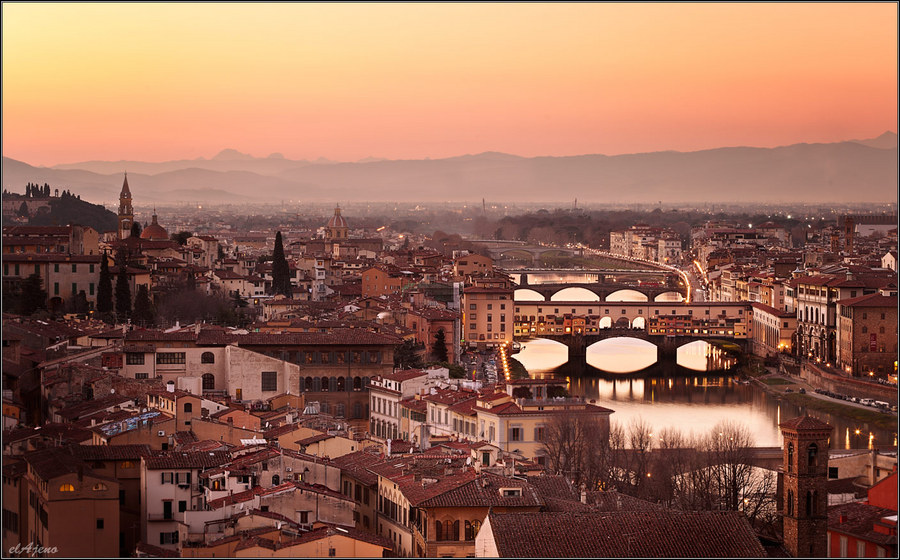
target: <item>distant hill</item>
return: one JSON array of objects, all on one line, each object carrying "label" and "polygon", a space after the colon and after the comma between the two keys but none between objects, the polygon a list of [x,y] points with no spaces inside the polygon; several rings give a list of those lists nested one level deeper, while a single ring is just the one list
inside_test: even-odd
[{"label": "distant hill", "polygon": [[165,162],[89,162],[38,168],[3,157],[3,187],[12,190],[28,181],[66,186],[88,199],[115,203],[126,169],[136,203],[209,202],[273,202],[281,200],[306,200],[317,202],[352,199],[378,201],[405,200],[425,201],[510,200],[525,202],[552,202],[576,199],[585,202],[647,203],[656,202],[838,202],[842,201],[879,202],[895,201],[898,176],[896,133],[887,132],[876,138],[833,143],[801,144],[772,148],[730,147],[691,152],[670,151],[610,156],[526,157],[494,152],[430,160],[377,160],[371,157],[359,162],[293,161],[276,154],[260,159],[228,148],[213,158]]}]

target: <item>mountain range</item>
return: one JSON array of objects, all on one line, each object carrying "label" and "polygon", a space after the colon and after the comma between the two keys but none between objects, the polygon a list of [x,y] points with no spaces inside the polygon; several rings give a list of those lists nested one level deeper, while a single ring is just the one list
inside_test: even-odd
[{"label": "mountain range", "polygon": [[887,132],[876,138],[829,143],[797,144],[772,148],[729,147],[689,152],[667,151],[610,156],[598,155],[528,157],[492,152],[439,159],[411,160],[385,160],[374,158],[353,162],[290,160],[277,153],[261,159],[228,148],[212,158],[159,162],[121,161],[93,161],[37,167],[4,156],[2,160],[2,187],[12,192],[22,192],[27,182],[48,183],[54,188],[67,189],[93,201],[116,201],[126,172],[136,204],[191,202],[245,203],[296,200],[323,202],[340,200],[379,201],[441,201],[514,200],[520,202],[558,202],[576,199],[586,202],[646,203],[665,202],[885,202],[897,200],[898,154],[897,133]]}]

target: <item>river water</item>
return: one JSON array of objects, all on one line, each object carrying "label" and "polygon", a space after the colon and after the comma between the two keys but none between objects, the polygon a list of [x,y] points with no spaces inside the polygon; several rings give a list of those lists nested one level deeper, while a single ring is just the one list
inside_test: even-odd
[{"label": "river water", "polygon": [[[614,338],[588,348],[586,364],[568,364],[567,347],[553,341],[539,339],[523,343],[522,350],[512,357],[522,363],[533,378],[565,378],[570,395],[596,400],[597,404],[615,410],[610,419],[625,427],[633,420],[642,419],[656,432],[668,427],[680,429],[685,435],[707,433],[719,420],[736,420],[746,425],[754,436],[756,447],[781,446],[783,441],[777,424],[806,413],[805,407],[799,407],[753,384],[739,384],[726,369],[732,364],[717,349],[700,340],[678,350],[677,367],[667,367],[675,373],[661,376],[627,373],[642,369],[656,362],[656,347],[642,339]],[[835,449],[859,449],[897,445],[897,433],[849,419],[811,410],[810,414],[834,426],[831,447]],[[707,366],[717,371],[706,373]]]}]

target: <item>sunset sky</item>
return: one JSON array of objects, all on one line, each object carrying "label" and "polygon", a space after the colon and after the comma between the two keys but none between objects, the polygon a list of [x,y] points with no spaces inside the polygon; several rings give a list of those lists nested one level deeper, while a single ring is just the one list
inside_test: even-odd
[{"label": "sunset sky", "polygon": [[524,156],[628,153],[667,150],[687,151],[726,146],[770,146],[874,137],[897,128],[897,3],[612,4],[153,4],[4,3],[2,7],[2,154],[37,166],[91,160],[163,160],[211,157],[226,147],[263,157],[276,151],[291,159],[436,158],[495,150]]}]

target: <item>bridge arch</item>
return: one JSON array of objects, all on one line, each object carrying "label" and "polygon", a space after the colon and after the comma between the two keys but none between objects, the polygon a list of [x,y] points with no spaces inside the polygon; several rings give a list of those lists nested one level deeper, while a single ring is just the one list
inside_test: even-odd
[{"label": "bridge arch", "polygon": [[507,250],[504,250],[499,253],[500,258],[505,258],[528,261],[529,262],[533,262],[535,257],[534,253],[526,249],[511,249]]},{"label": "bridge arch", "polygon": [[649,300],[648,295],[633,289],[622,289],[611,293],[606,297],[605,301],[610,302],[648,302]]},{"label": "bridge arch", "polygon": [[580,301],[600,301],[600,296],[592,291],[582,287],[568,287],[560,290],[553,294],[550,299],[552,301],[569,301],[573,302]]},{"label": "bridge arch", "polygon": [[632,328],[637,329],[646,329],[646,321],[644,317],[640,316],[635,318],[632,322]]},{"label": "bridge arch", "polygon": [[621,316],[614,322],[613,326],[617,328],[631,328],[631,323],[630,319],[626,316]]},{"label": "bridge arch", "polygon": [[681,302],[685,300],[684,295],[678,292],[673,290],[673,291],[664,292],[656,296],[653,301],[656,302]]},{"label": "bridge arch", "polygon": [[513,295],[515,301],[546,301],[546,299],[543,295],[536,291],[528,288],[519,288],[514,291],[514,297]]},{"label": "bridge arch", "polygon": [[658,361],[658,348],[652,343],[648,341],[629,337],[615,337],[599,341],[587,347],[585,354],[586,362],[593,367],[611,373],[631,373],[650,367]]},{"label": "bridge arch", "polygon": [[600,319],[598,326],[600,329],[604,329],[611,328],[613,324],[612,321],[611,317],[607,316],[605,316]]}]

